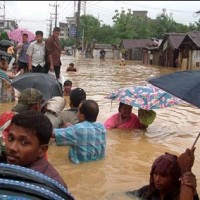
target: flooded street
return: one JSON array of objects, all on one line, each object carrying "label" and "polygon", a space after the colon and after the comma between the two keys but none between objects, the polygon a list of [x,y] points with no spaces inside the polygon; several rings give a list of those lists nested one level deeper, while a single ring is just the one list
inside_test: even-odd
[{"label": "flooded street", "polygon": [[[156,157],[165,152],[173,153],[178,155],[187,149],[191,147],[196,137],[200,130],[200,122],[199,117],[200,113],[200,109],[186,104],[163,109],[156,109],[157,116],[153,124],[151,124],[145,132],[138,130],[134,131],[122,130],[111,130],[107,132],[107,146],[105,159],[98,161],[76,165],[71,163],[68,158],[68,147],[57,147],[52,140],[48,154],[48,159],[60,173],[66,182],[70,191],[77,200],[125,200],[130,198],[123,194],[126,191],[133,190],[141,187],[149,182],[149,174],[152,163]],[[157,76],[175,71],[173,68],[161,68],[149,66],[143,66],[129,61],[125,67],[119,67],[119,60],[107,60],[103,62],[99,60],[86,59],[62,56],[62,72],[65,78],[73,81],[73,88],[80,87],[86,91],[87,95],[87,99],[92,99],[97,101],[100,108],[100,112],[98,118],[98,122],[103,122],[110,116],[118,111],[118,102],[106,99],[105,96],[117,88],[138,84],[150,77]],[[198,141],[196,146],[195,157],[196,155],[193,171],[197,178],[197,190],[200,194],[200,171],[197,170],[200,165],[200,141]],[[78,72],[64,72],[70,62],[74,62]],[[0,104],[0,112],[11,109],[14,103],[10,104]],[[133,112],[137,114],[137,108],[133,108]]]}]

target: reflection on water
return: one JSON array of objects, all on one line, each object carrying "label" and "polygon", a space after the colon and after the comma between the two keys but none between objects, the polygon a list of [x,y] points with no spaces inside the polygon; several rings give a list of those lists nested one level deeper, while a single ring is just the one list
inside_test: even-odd
[{"label": "reflection on water", "polygon": [[[138,130],[111,130],[107,132],[107,143],[106,158],[102,160],[94,162],[76,165],[69,162],[68,155],[68,147],[57,147],[52,140],[49,150],[48,157],[50,161],[60,173],[66,182],[70,190],[77,200],[105,200],[121,199],[125,200],[131,199],[125,195],[123,191],[134,190],[148,183],[149,179],[149,173],[151,165],[155,158],[166,151],[177,155],[184,151],[187,147],[191,147],[199,131],[200,123],[199,119],[200,109],[191,106],[187,104],[156,110],[157,117],[153,124],[149,126],[146,132]],[[144,66],[130,62],[124,67],[119,67],[119,61],[107,60],[104,62],[97,60],[84,59],[64,56],[62,58],[62,73],[66,79],[70,79],[73,83],[73,88],[80,87],[86,91],[87,95],[87,99],[95,99],[98,103],[101,110],[97,121],[104,122],[110,116],[118,110],[118,102],[108,100],[104,97],[115,89],[132,85],[144,81],[151,76],[155,76],[176,71],[172,68],[161,68],[149,66]],[[197,142],[196,156],[193,171],[196,174],[198,186],[200,183],[199,179],[200,173],[197,169],[200,164],[200,155],[199,142]],[[74,62],[78,72],[65,72],[67,67],[70,62]],[[0,112],[8,110],[15,104],[0,104]],[[132,110],[137,114],[137,109],[135,108]],[[200,186],[196,189],[200,192]]]}]

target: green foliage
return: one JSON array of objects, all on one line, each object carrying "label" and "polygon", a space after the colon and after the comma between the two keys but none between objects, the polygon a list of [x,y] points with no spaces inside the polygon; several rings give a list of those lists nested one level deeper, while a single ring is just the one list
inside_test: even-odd
[{"label": "green foliage", "polygon": [[84,40],[90,42],[94,39],[96,39],[96,35],[97,35],[100,28],[100,21],[91,15],[82,15],[80,18],[80,31],[83,31],[84,29]]},{"label": "green foliage", "polygon": [[75,44],[75,39],[73,38],[62,39],[64,38],[60,39],[60,41],[62,49],[64,49],[65,46],[71,46]]},{"label": "green foliage", "polygon": [[[120,44],[122,39],[140,39],[156,37],[156,38],[161,39],[164,34],[171,32],[184,33],[195,30],[200,31],[200,20],[188,26],[180,23],[175,22],[171,13],[170,14],[164,13],[158,15],[155,19],[151,19],[147,17],[138,17],[133,15],[133,11],[129,8],[126,12],[123,8],[121,11],[115,10],[115,14],[112,19],[113,19],[113,26],[108,25],[104,24],[98,19],[91,15],[82,15],[80,18],[80,41],[83,34],[84,29],[84,43],[88,42],[91,43],[95,39],[97,43]],[[67,42],[70,43],[70,41]]]},{"label": "green foliage", "polygon": [[0,34],[0,40],[9,40],[7,33],[7,32],[2,31]]}]

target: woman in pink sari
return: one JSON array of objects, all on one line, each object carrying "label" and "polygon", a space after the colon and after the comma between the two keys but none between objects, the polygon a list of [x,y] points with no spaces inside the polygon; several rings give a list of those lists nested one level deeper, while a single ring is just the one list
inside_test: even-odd
[{"label": "woman in pink sari", "polygon": [[132,112],[132,106],[128,105],[125,104],[120,102],[118,110],[119,110],[119,112],[113,115],[108,119],[105,121],[104,125],[106,128],[107,129],[119,128],[122,129],[143,129],[147,127],[139,122],[138,116],[133,113]]}]

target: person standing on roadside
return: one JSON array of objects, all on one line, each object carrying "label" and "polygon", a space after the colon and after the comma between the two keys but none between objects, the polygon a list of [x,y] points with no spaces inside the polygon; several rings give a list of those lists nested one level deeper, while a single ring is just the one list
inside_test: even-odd
[{"label": "person standing on roadside", "polygon": [[20,72],[20,74],[27,72],[28,72],[28,59],[27,50],[30,44],[30,42],[28,42],[28,35],[27,33],[23,33],[22,36],[22,43],[20,44],[16,47],[18,56],[18,68]]},{"label": "person standing on roadside", "polygon": [[59,27],[55,27],[53,30],[53,33],[45,42],[47,58],[46,63],[47,61],[47,72],[50,71],[52,72],[55,71],[56,78],[59,79],[60,77],[61,62],[60,58],[61,54],[61,46],[60,42],[58,38],[60,34],[60,29]]},{"label": "person standing on roadside", "polygon": [[43,40],[43,32],[41,31],[36,31],[35,36],[36,34],[36,40],[31,43],[27,51],[27,53],[29,57],[29,63],[28,70],[31,72],[46,73],[45,66],[45,42]]}]

